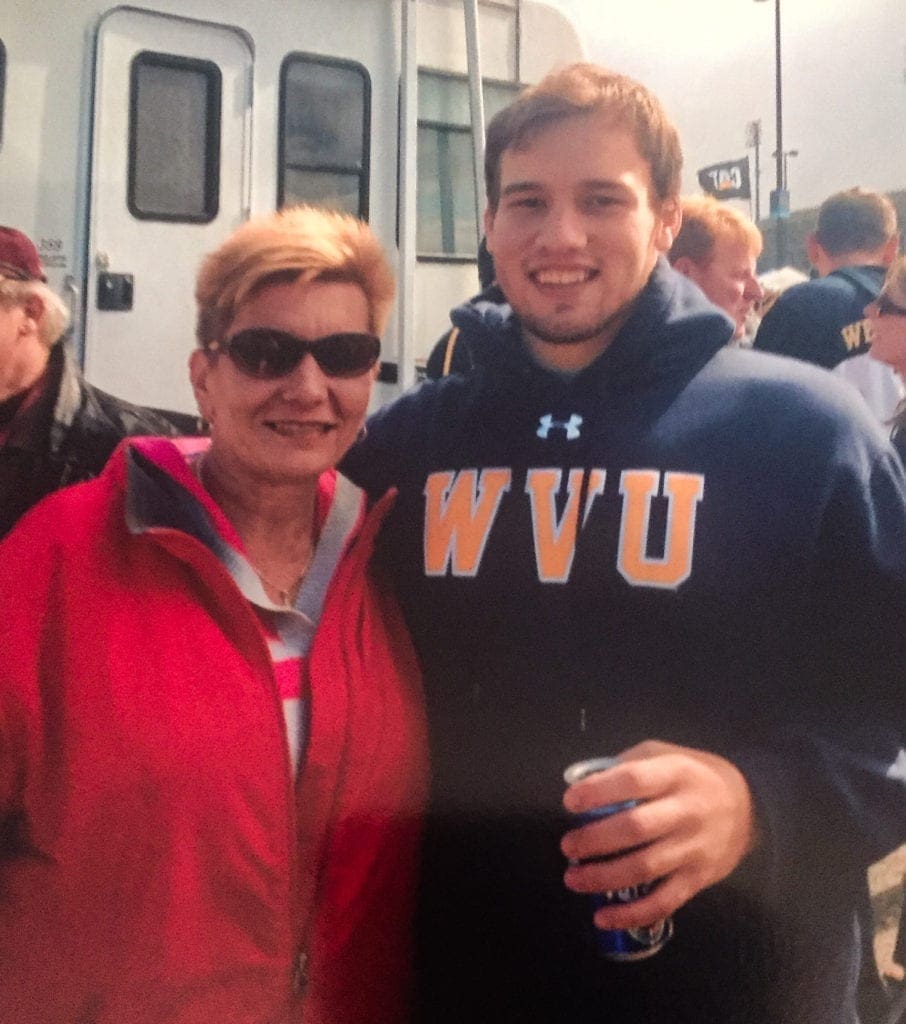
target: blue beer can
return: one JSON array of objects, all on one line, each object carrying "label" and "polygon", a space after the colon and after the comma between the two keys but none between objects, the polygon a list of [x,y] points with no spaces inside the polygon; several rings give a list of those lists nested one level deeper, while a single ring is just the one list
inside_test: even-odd
[{"label": "blue beer can", "polygon": [[[667,918],[642,927],[627,929],[595,929],[599,953],[608,959],[618,961],[633,961],[647,958],[657,953],[673,935],[673,918]],[[595,909],[607,906],[630,903],[649,894],[657,886],[657,880],[617,890],[594,894],[591,898]],[[600,757],[573,763],[564,772],[564,780],[569,786],[595,774],[606,770],[619,763],[615,757]],[[640,801],[630,800],[588,810],[578,815],[578,819],[583,822],[596,821],[637,806]]]}]

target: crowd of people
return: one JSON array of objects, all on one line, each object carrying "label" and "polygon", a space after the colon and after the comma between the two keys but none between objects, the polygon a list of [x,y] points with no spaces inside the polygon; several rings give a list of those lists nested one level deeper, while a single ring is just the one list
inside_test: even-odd
[{"label": "crowd of people", "polygon": [[[102,394],[83,379],[61,339],[66,321],[31,241],[13,228],[0,229],[0,593],[0,1019],[6,1024],[463,1024],[873,1024],[889,996],[872,961],[867,867],[906,841],[906,472],[906,408],[881,416],[833,366],[865,354],[899,382],[906,371],[906,263],[887,199],[857,188],[822,205],[809,254],[820,277],[784,290],[744,345],[765,294],[755,270],[763,240],[753,222],[716,200],[682,198],[680,138],[656,97],[639,82],[588,63],[549,73],[488,124],[482,292],[454,311],[429,381],[365,419],[395,287],[388,260],[364,222],[305,206],[246,222],[205,259],[197,276],[197,342],[188,370],[205,430]],[[841,241],[841,229],[880,221],[881,241]],[[587,778],[563,770],[599,758]]]}]

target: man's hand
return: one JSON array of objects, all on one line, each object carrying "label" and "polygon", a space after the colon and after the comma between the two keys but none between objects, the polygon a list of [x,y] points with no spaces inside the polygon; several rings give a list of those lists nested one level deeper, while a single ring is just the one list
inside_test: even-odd
[{"label": "man's hand", "polygon": [[755,824],[752,798],[746,779],[732,763],[714,754],[657,741],[646,741],[619,754],[619,764],[570,786],[564,797],[564,806],[573,813],[636,799],[640,804],[565,834],[560,847],[571,862],[604,857],[613,858],[599,863],[571,864],[565,875],[565,885],[577,892],[600,893],[660,880],[651,894],[632,903],[601,908],[593,916],[598,928],[615,929],[644,926],[669,916],[699,892],[728,876],[755,845]]}]

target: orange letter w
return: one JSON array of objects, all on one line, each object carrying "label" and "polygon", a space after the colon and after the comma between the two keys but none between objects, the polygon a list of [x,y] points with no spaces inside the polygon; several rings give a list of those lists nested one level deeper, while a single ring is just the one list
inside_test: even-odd
[{"label": "orange letter w", "polygon": [[478,470],[468,469],[455,474],[450,471],[431,473],[426,482],[424,492],[426,500],[424,544],[425,573],[429,576],[443,576],[451,566],[453,576],[473,577],[477,574],[490,531],[497,514],[503,494],[510,489],[511,471],[507,469],[484,469],[478,477]]}]

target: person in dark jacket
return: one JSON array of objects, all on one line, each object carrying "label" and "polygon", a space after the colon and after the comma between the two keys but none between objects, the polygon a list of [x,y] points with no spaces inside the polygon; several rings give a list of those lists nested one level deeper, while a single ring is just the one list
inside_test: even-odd
[{"label": "person in dark jacket", "polygon": [[0,227],[0,537],[4,536],[30,507],[59,487],[96,477],[121,439],[129,435],[173,435],[194,425],[194,418],[140,408],[97,389],[84,379],[62,338],[68,322],[68,310],[48,285],[37,249],[27,236],[11,227]]},{"label": "person in dark jacket", "polygon": [[[728,346],[734,325],[664,259],[678,228],[681,157],[678,138],[656,98],[638,83],[591,65],[577,65],[549,76],[492,119],[488,133],[486,234],[505,304],[466,308],[477,366],[468,376],[428,383],[371,417],[367,437],[347,457],[345,470],[370,490],[399,487],[382,543],[424,663],[432,750],[432,792],[420,891],[420,1022],[512,1024],[855,1024],[860,951],[857,914],[867,866],[906,838],[906,764],[902,679],[906,655],[906,478],[888,441],[855,396],[813,367]],[[599,930],[633,930],[641,958],[628,964],[602,956]],[[616,765],[564,788],[564,769],[576,760],[616,755]],[[594,908],[593,895],[633,895],[636,901]],[[673,917],[673,937],[658,949],[656,922]],[[603,806],[618,812],[580,826],[578,815]]]},{"label": "person in dark jacket", "polygon": [[[426,377],[433,380],[452,374],[466,374],[474,367],[474,361],[471,351],[471,341],[467,333],[463,333],[461,326],[454,323],[450,330],[446,331],[434,345],[426,364]],[[489,300],[498,302],[501,300],[499,291],[494,284],[494,268],[493,259],[487,249],[486,240],[483,236],[478,246],[477,267],[481,292],[470,301],[475,305]]]},{"label": "person in dark jacket", "polygon": [[880,293],[887,269],[897,253],[899,242],[896,211],[888,196],[858,187],[830,196],[819,208],[816,230],[807,239],[808,257],[818,274],[818,278],[787,289],[776,301],[759,326],[754,345],[758,350],[794,357],[831,369],[846,359],[869,351],[870,339],[863,307]]},{"label": "person in dark jacket", "polygon": [[830,196],[820,207],[815,232],[807,238],[807,252],[818,277],[786,290],[761,320],[754,343],[756,349],[801,359],[828,368],[858,391],[880,422],[887,422],[904,394],[901,380],[888,367],[870,358],[871,331],[863,307],[878,295],[888,266],[896,255],[899,243],[896,209],[886,195],[857,187]]}]

